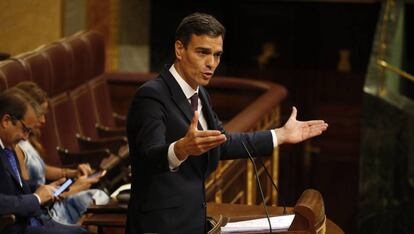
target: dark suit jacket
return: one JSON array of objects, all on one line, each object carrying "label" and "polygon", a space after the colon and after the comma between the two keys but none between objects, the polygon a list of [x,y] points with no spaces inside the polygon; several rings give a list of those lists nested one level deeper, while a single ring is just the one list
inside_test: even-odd
[{"label": "dark suit jacket", "polygon": [[29,224],[28,216],[39,216],[41,213],[41,209],[37,198],[33,195],[31,190],[28,184],[24,181],[22,181],[22,187],[20,184],[18,179],[12,169],[9,162],[4,150],[0,148],[0,214],[6,214],[13,213],[16,217],[16,223],[8,227],[5,233],[21,233]]},{"label": "dark suit jacket", "polygon": [[[132,165],[132,188],[128,214],[127,233],[205,233],[206,207],[204,185],[205,178],[216,169],[219,159],[230,159],[243,157],[246,155],[240,144],[241,137],[249,137],[262,155],[270,155],[273,150],[272,138],[270,131],[266,131],[246,134],[226,133],[228,141],[220,146],[199,157],[188,157],[180,166],[178,171],[174,172],[170,171],[167,157],[169,145],[185,135],[193,117],[193,113],[190,105],[182,90],[167,68],[164,68],[156,79],[147,82],[139,88],[131,104],[128,116],[127,129]],[[221,122],[213,111],[208,94],[204,88],[200,87],[199,96],[203,106],[203,113],[206,119],[209,129],[224,130]]]}]

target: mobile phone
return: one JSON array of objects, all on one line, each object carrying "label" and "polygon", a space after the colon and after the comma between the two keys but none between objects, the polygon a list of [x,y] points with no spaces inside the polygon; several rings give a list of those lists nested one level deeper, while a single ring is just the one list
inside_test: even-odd
[{"label": "mobile phone", "polygon": [[106,170],[102,170],[104,171],[99,171],[92,174],[87,177],[89,178],[94,178],[100,176],[102,176],[106,174]]},{"label": "mobile phone", "polygon": [[71,185],[73,184],[73,180],[71,179],[67,179],[54,193],[53,195],[56,197],[60,195],[63,192]]}]

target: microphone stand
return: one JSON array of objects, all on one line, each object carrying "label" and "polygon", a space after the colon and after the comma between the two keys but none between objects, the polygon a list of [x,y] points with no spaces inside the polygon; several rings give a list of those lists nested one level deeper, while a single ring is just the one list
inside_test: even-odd
[{"label": "microphone stand", "polygon": [[[246,137],[247,142],[251,149],[253,149],[254,154],[256,155],[259,162],[262,166],[264,169],[266,174],[271,181],[273,186],[280,195],[280,191],[278,187],[275,183],[272,177],[267,169],[267,168],[264,163],[260,156],[261,156],[258,152],[257,150],[248,137]],[[286,212],[286,202],[282,198],[280,199],[283,207],[283,213],[285,216]]]},{"label": "microphone stand", "polygon": [[254,160],[248,149],[245,144],[245,143],[242,136],[241,139],[241,141],[242,145],[249,157],[253,165],[255,173],[257,183],[259,187],[260,193],[262,198],[263,204],[268,222],[269,224],[269,233],[272,233],[272,228],[270,219],[266,204],[263,192],[261,185],[260,180],[258,176],[257,168]]}]

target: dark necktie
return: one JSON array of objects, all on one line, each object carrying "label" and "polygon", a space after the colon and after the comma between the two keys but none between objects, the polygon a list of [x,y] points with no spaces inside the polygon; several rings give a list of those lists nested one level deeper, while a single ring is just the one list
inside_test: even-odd
[{"label": "dark necktie", "polygon": [[194,95],[190,97],[190,100],[192,108],[193,111],[197,111],[198,109],[198,95],[196,92]]},{"label": "dark necktie", "polygon": [[[22,186],[23,188],[22,181],[18,168],[16,159],[14,151],[8,149],[4,149],[5,152],[10,164],[14,174],[18,179],[21,187]],[[29,217],[29,219],[31,226],[35,227],[41,225],[38,220],[34,217]]]}]

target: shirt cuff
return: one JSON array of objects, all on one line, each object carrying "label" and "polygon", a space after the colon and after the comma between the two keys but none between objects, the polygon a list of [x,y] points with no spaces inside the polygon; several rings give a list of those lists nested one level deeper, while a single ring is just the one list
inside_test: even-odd
[{"label": "shirt cuff", "polygon": [[271,130],[273,144],[273,148],[275,148],[279,145],[278,144],[276,133],[274,129]]},{"label": "shirt cuff", "polygon": [[37,194],[33,193],[33,194],[38,200],[40,206],[41,203],[41,199],[40,198]]},{"label": "shirt cuff", "polygon": [[170,145],[168,149],[168,158],[169,168],[171,172],[175,172],[178,171],[179,168],[180,164],[186,160],[180,161],[175,154],[174,149],[174,145],[175,147],[176,142],[175,142],[171,144]]}]

